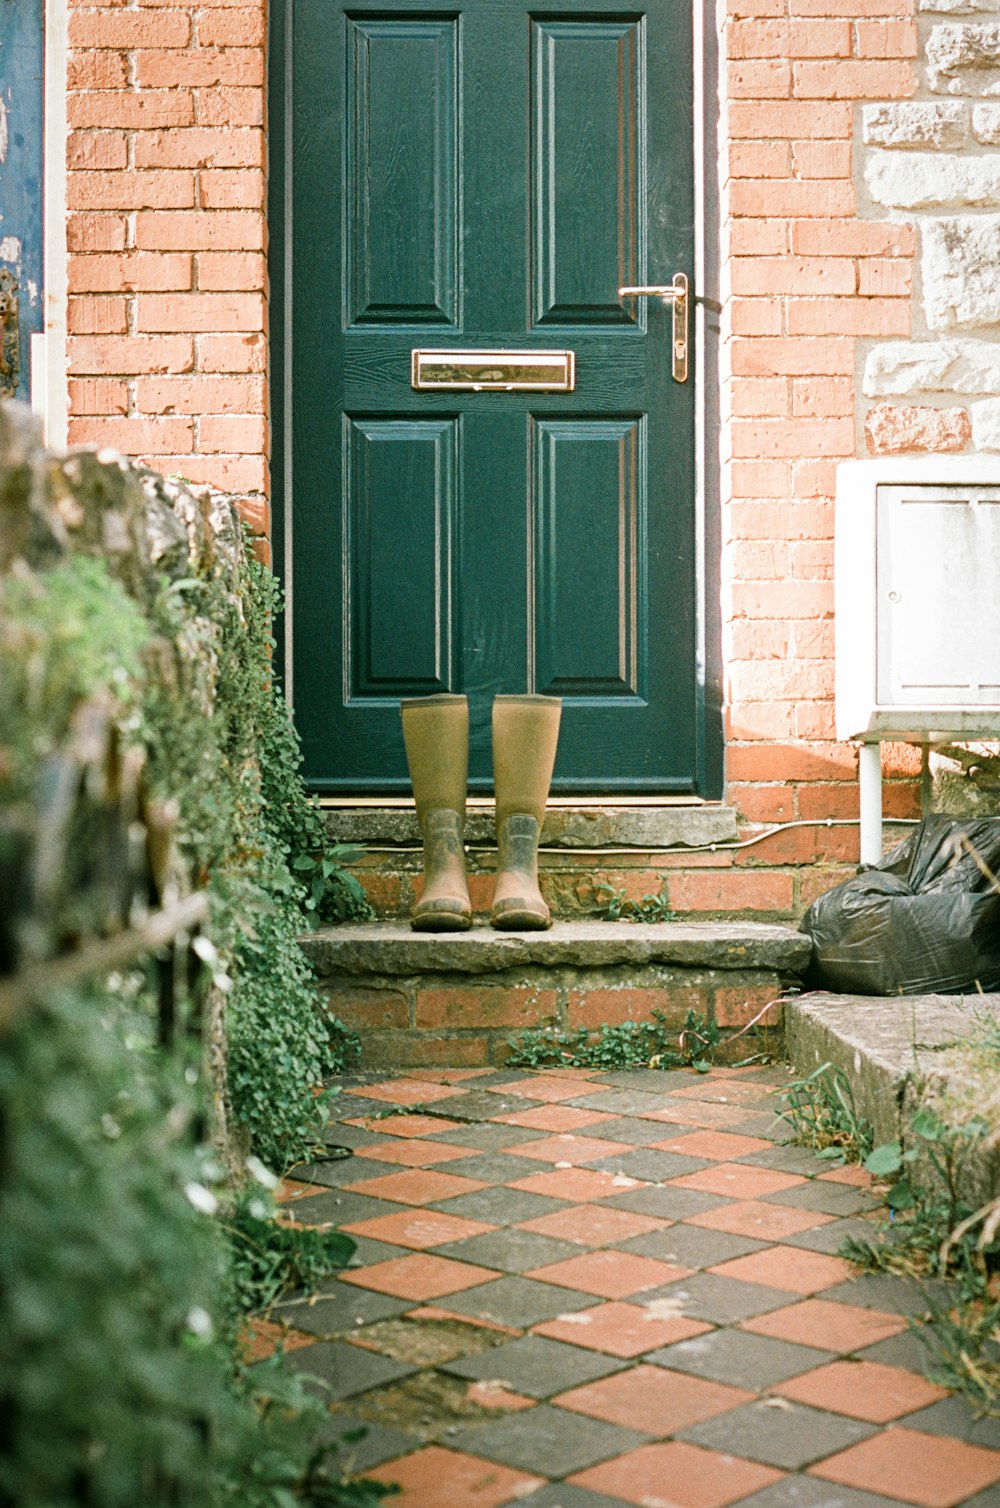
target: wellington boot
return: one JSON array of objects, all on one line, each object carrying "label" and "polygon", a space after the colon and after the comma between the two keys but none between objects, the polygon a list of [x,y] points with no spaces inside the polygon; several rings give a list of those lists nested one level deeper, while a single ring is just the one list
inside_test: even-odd
[{"label": "wellington boot", "polygon": [[498,873],[490,923],[499,930],[543,930],[551,925],[551,914],[539,890],[537,868],[538,843],[554,765],[561,712],[561,699],[528,695],[496,697],[493,706],[493,753],[498,851]]},{"label": "wellington boot", "polygon": [[401,702],[401,711],[405,746],[423,841],[424,889],[412,911],[411,926],[420,931],[465,931],[471,926],[471,907],[467,887],[464,848],[464,828],[468,759],[468,706],[466,697],[445,694]]}]

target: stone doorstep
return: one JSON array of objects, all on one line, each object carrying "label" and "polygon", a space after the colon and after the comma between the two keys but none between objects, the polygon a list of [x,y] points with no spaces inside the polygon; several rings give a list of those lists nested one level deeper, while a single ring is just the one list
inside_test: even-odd
[{"label": "stone doorstep", "polygon": [[[967,1037],[984,1015],[1000,1021],[1000,994],[880,997],[812,992],[784,1003],[785,1052],[798,1073],[807,1075],[825,1062],[841,1067],[850,1077],[858,1111],[873,1123],[876,1146],[905,1137],[910,1119],[920,1107],[959,1085],[958,1070],[941,1066],[940,1051]],[[995,1148],[980,1155],[967,1171],[967,1197],[976,1204],[1000,1193],[1000,1159]]]},{"label": "stone doorstep", "polygon": [[[619,804],[599,801],[555,802],[547,809],[541,837],[542,847],[566,849],[621,847],[639,851],[678,847],[698,847],[737,840],[736,809],[713,803]],[[415,810],[411,802],[399,804],[355,804],[323,807],[330,842],[377,847],[420,846],[421,838]],[[496,849],[493,800],[471,800],[467,810],[465,835],[467,844]]]},{"label": "stone doorstep", "polygon": [[[366,1067],[469,1066],[505,1063],[511,1031],[557,1026],[568,1030],[649,1019],[656,1009],[679,1034],[691,1009],[723,1028],[739,1027],[801,977],[809,961],[810,941],[789,927],[749,922],[622,923],[560,921],[544,933],[500,933],[481,925],[464,934],[421,934],[395,922],[352,925],[320,930],[301,940],[332,1012],[361,1032]],[[767,1025],[777,1031],[779,1011],[771,1011]]]}]

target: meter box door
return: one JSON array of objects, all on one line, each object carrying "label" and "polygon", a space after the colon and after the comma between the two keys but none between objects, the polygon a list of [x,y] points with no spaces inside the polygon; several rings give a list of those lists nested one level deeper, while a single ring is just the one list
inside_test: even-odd
[{"label": "meter box door", "polygon": [[1000,458],[932,458],[848,462],[838,468],[835,563],[837,736],[842,739],[901,739],[930,744],[962,736],[1000,736]]}]

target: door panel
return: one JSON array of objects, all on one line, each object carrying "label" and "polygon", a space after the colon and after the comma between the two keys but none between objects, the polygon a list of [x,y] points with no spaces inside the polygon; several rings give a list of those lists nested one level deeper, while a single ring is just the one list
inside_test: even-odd
[{"label": "door panel", "polygon": [[[497,692],[542,691],[565,698],[555,786],[568,791],[694,791],[698,746],[693,386],[670,378],[671,308],[617,300],[622,283],[669,283],[677,270],[693,274],[690,7],[678,0],[642,5],[576,0],[534,8],[523,0],[466,0],[435,10],[417,0],[348,6],[335,0],[295,0],[294,134],[293,622],[295,706],[310,779],[320,791],[391,792],[408,788],[397,704],[401,696],[460,690],[470,695],[471,785],[488,788],[490,703]],[[414,391],[410,382],[412,349],[559,349],[575,351],[577,379],[573,393]]]}]

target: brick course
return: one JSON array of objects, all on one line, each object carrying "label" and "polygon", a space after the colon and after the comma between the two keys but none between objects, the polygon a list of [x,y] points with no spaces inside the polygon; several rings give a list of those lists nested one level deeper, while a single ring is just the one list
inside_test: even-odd
[{"label": "brick course", "polygon": [[268,528],[265,223],[265,5],[227,6],[208,0],[189,6],[150,0],[138,5],[74,5],[69,21],[68,100],[68,179],[70,438],[73,443],[110,444],[153,465],[239,494],[249,526],[260,534]]}]

